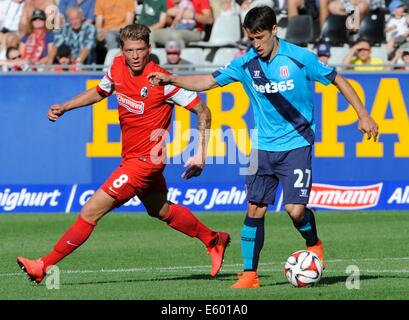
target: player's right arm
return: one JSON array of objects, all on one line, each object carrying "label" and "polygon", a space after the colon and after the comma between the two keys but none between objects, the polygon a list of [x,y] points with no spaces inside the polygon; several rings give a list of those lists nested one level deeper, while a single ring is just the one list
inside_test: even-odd
[{"label": "player's right arm", "polygon": [[153,85],[172,85],[192,91],[200,92],[203,91],[218,87],[219,85],[211,74],[207,75],[188,75],[184,76],[176,75],[171,75],[159,72],[153,72],[148,75],[148,78],[152,86]]},{"label": "player's right arm", "polygon": [[96,88],[92,88],[75,97],[70,100],[60,104],[55,104],[50,107],[48,112],[48,116],[49,120],[54,122],[66,112],[74,109],[93,104],[102,100],[105,97],[99,93]]},{"label": "player's right arm", "polygon": [[231,83],[239,81],[243,81],[245,73],[242,65],[244,64],[246,55],[237,58],[225,66],[219,68],[211,74],[205,75],[179,75],[167,74],[159,72],[153,72],[147,75],[151,85],[151,86],[160,85],[172,85],[192,91],[198,92],[205,91],[218,87],[222,87]]},{"label": "player's right arm", "polygon": [[111,67],[107,71],[97,86],[86,91],[75,97],[70,100],[60,104],[55,104],[51,106],[48,112],[48,116],[49,120],[54,122],[66,112],[71,110],[93,104],[99,102],[113,93],[115,88],[114,81],[112,76],[113,68],[115,71],[115,63],[119,63],[115,60]]}]

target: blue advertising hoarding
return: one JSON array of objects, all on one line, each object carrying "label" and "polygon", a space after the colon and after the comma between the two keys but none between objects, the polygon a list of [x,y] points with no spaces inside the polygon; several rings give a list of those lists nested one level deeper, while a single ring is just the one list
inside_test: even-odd
[{"label": "blue advertising hoarding", "polygon": [[[120,163],[120,133],[115,95],[93,106],[72,111],[53,124],[47,120],[47,111],[50,105],[64,101],[97,84],[101,75],[4,75],[0,76],[0,124],[0,212],[52,212],[79,211],[84,190],[95,190]],[[314,147],[313,174],[314,187],[310,201],[320,209],[409,209],[409,118],[408,114],[409,96],[409,74],[374,74],[345,74],[346,77],[357,91],[371,115],[375,118],[380,127],[379,142],[366,141],[358,130],[356,114],[334,86],[326,86],[316,83],[314,97],[315,106],[316,142]],[[251,130],[254,124],[249,101],[239,83],[199,94],[212,110],[212,133],[209,146],[207,164],[202,176],[184,182],[180,176],[184,170],[183,164],[191,153],[194,142],[195,115],[176,106],[168,143],[168,165],[165,171],[169,189],[174,194],[180,192],[179,199],[194,210],[245,210],[244,174],[251,146],[250,141]],[[42,194],[43,200],[31,200],[35,205],[39,201],[39,206],[30,206],[29,192]],[[144,211],[142,206],[129,204],[123,211]],[[280,192],[273,209],[280,210]],[[218,200],[211,205],[213,193]]]}]

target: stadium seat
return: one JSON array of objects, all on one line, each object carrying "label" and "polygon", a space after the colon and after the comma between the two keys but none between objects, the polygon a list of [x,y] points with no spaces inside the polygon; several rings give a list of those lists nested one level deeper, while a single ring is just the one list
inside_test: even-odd
[{"label": "stadium seat", "polygon": [[228,14],[224,15],[222,14],[216,18],[211,31],[209,41],[190,42],[187,46],[207,48],[212,47],[231,47],[235,45],[241,38],[241,31],[240,16],[235,14]]},{"label": "stadium seat", "polygon": [[280,38],[284,39],[286,38],[287,28],[282,27],[278,27],[277,30],[277,37]]},{"label": "stadium seat", "polygon": [[328,61],[328,64],[331,65],[340,65],[342,64],[344,59],[348,53],[350,49],[351,48],[347,45],[345,45],[341,47],[331,47],[331,55]]},{"label": "stadium seat", "polygon": [[240,49],[234,48],[219,48],[216,53],[213,59],[212,63],[216,66],[221,66],[225,65],[234,59],[235,55],[239,50]]},{"label": "stadium seat", "polygon": [[112,63],[115,57],[121,53],[121,49],[119,48],[115,48],[108,50],[108,51],[105,57],[104,64],[104,71],[108,70],[108,69]]},{"label": "stadium seat", "polygon": [[286,34],[288,23],[288,18],[287,14],[281,14],[281,13],[277,15],[277,37],[284,39]]},{"label": "stadium seat", "polygon": [[386,64],[388,60],[387,57],[386,44],[382,44],[381,46],[377,47],[372,47],[371,50],[371,56],[378,58],[380,58]]},{"label": "stadium seat", "polygon": [[333,46],[342,46],[348,42],[348,32],[346,28],[346,22],[347,16],[334,15],[330,15],[325,22],[322,28],[321,33],[321,37],[320,37],[322,41],[329,42]]},{"label": "stadium seat", "polygon": [[360,25],[359,34],[358,38],[365,38],[370,42],[372,46],[380,46],[385,40],[385,35],[384,31],[385,23],[385,13],[380,10],[372,10],[365,16]]},{"label": "stadium seat", "polygon": [[181,57],[186,60],[190,61],[192,64],[197,65],[204,65],[205,63],[205,61],[202,48],[194,48],[188,47],[181,50]]},{"label": "stadium seat", "polygon": [[293,17],[289,19],[287,28],[286,37],[286,41],[302,46],[306,46],[313,41],[313,18],[309,15],[299,15]]}]

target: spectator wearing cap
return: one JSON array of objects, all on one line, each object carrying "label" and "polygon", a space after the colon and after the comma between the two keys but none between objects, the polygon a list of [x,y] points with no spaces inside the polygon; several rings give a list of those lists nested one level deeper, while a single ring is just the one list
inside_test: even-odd
[{"label": "spectator wearing cap", "polygon": [[350,69],[364,71],[369,71],[384,70],[384,67],[379,65],[383,65],[386,63],[382,59],[371,56],[371,46],[369,41],[365,39],[358,39],[355,44],[350,50],[344,59],[343,62],[344,65],[356,65],[352,67],[345,67],[342,69],[346,70]]},{"label": "spectator wearing cap", "polygon": [[66,12],[68,20],[61,31],[55,35],[55,45],[58,47],[64,44],[70,47],[71,53],[71,58],[79,64],[86,64],[91,62],[91,54],[95,48],[96,44],[96,30],[94,26],[84,21],[84,17],[80,7],[69,7]]},{"label": "spectator wearing cap", "polygon": [[[58,12],[58,8],[55,0],[24,0],[25,3],[22,15],[20,21],[19,26],[19,30],[21,34],[25,34],[30,32],[31,20],[33,13],[36,9],[40,9],[45,12],[49,22],[53,21],[53,16]],[[47,28],[51,29],[55,27],[58,29],[59,25],[54,26],[50,25]]]},{"label": "spectator wearing cap", "polygon": [[323,42],[316,45],[316,54],[319,60],[325,64],[328,64],[329,59],[331,55],[330,48],[331,50],[331,48],[330,44]]},{"label": "spectator wearing cap", "polygon": [[385,27],[387,46],[386,45],[387,54],[392,58],[394,54],[393,51],[397,49],[402,43],[406,42],[409,35],[409,18],[405,11],[406,7],[405,3],[400,0],[394,0],[389,4],[388,8],[390,15]]},{"label": "spectator wearing cap", "polygon": [[53,33],[49,32],[46,27],[46,15],[44,11],[40,9],[35,9],[31,18],[31,28],[32,30],[30,34],[26,35],[21,39],[20,48],[19,48],[23,59],[30,65],[47,65],[52,64],[56,53],[56,48],[54,45],[54,37]]},{"label": "spectator wearing cap", "polygon": [[96,0],[95,6],[95,10],[97,34],[97,40],[100,42],[105,42],[105,46],[107,50],[120,47],[119,39],[119,33],[120,29],[134,22],[136,8],[134,0]]},{"label": "spectator wearing cap", "polygon": [[[166,69],[172,72],[183,71],[188,71],[192,69],[189,65],[193,64],[189,61],[182,58],[181,57],[181,50],[182,50],[180,42],[176,40],[168,40],[165,46],[167,61],[166,65]],[[184,65],[185,67],[182,66]]]},{"label": "spectator wearing cap", "polygon": [[[407,43],[403,45],[397,50],[395,57],[390,61],[390,67],[388,67],[388,70],[400,70],[409,71],[409,44]],[[404,64],[402,65],[395,66],[398,64]]]},{"label": "spectator wearing cap", "polygon": [[60,0],[59,5],[59,10],[64,16],[67,21],[68,18],[67,13],[67,9],[70,7],[80,7],[86,23],[93,24],[95,20],[95,0]]}]

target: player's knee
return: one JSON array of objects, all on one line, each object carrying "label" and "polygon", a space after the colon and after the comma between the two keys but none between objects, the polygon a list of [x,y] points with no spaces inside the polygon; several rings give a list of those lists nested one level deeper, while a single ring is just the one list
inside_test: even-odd
[{"label": "player's knee", "polygon": [[286,205],[286,207],[285,208],[289,216],[290,216],[292,220],[296,222],[300,222],[304,217],[305,211],[304,207],[300,206],[290,205]]},{"label": "player's knee", "polygon": [[168,206],[164,206],[161,208],[151,208],[147,209],[147,211],[148,215],[154,218],[157,218],[162,220],[167,214],[169,210],[169,208]]},{"label": "player's knee", "polygon": [[293,221],[298,222],[302,221],[304,218],[304,212],[300,213],[302,212],[297,212],[293,213],[290,213],[290,215]]},{"label": "player's knee", "polygon": [[262,203],[249,202],[248,204],[247,211],[247,216],[251,218],[263,218],[266,213],[267,209],[267,205]]},{"label": "player's knee", "polygon": [[102,214],[99,213],[96,207],[91,204],[87,202],[82,208],[80,213],[85,219],[96,222],[97,221],[102,217]]},{"label": "player's knee", "polygon": [[151,217],[156,218],[160,218],[160,210],[152,209],[147,209],[147,214]]}]

